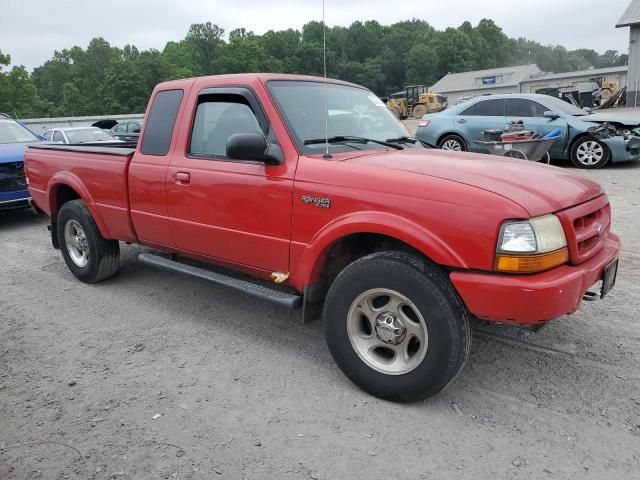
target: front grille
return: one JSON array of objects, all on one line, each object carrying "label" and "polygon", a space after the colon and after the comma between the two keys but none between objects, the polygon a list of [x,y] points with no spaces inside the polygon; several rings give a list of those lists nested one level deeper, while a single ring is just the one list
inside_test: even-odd
[{"label": "front grille", "polygon": [[566,234],[571,263],[576,264],[586,261],[603,248],[605,240],[610,230],[611,224],[611,207],[605,194],[581,205],[564,210],[558,213]]},{"label": "front grille", "polygon": [[0,164],[0,192],[10,192],[27,189],[27,181],[24,173],[23,162],[12,162],[14,163]]}]

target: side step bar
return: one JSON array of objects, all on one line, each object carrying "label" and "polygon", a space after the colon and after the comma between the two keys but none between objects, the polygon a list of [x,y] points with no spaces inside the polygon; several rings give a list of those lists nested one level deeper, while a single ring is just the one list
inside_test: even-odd
[{"label": "side step bar", "polygon": [[302,305],[302,296],[295,295],[284,292],[277,289],[235,278],[225,275],[182,263],[157,255],[150,253],[139,253],[138,260],[142,263],[165,270],[195,277],[220,285],[226,286],[241,291],[245,293],[277,304],[292,310],[299,309]]}]

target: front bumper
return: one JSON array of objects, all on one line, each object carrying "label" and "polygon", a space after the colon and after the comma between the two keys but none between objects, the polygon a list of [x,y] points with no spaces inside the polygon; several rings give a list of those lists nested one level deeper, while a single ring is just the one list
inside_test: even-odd
[{"label": "front bumper", "polygon": [[635,142],[626,139],[622,136],[616,136],[601,140],[609,147],[611,153],[611,162],[619,162],[640,159],[640,149],[634,148]]},{"label": "front bumper", "polygon": [[618,256],[620,248],[619,238],[610,232],[602,250],[593,257],[578,265],[566,265],[538,274],[522,276],[463,272],[451,272],[450,279],[471,313],[481,319],[505,323],[527,325],[541,324],[565,314],[569,314],[578,310],[585,292],[602,278],[604,267]]}]

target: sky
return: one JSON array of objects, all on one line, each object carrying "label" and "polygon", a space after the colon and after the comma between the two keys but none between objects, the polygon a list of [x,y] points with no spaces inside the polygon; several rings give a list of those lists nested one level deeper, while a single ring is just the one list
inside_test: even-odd
[{"label": "sky", "polygon": [[[89,0],[0,0],[0,51],[11,56],[13,65],[24,65],[30,70],[50,59],[54,51],[78,45],[84,48],[93,37],[103,37],[113,46],[135,45],[140,49],[155,48],[161,50],[167,41],[183,39],[191,23],[212,22],[224,28],[226,32],[239,27],[261,34],[269,30],[300,29],[308,21],[322,19],[322,0],[287,1],[283,0],[111,0],[104,2]],[[438,29],[458,26],[466,20],[475,25],[482,18],[491,18],[511,37],[524,37],[544,44],[563,45],[569,49],[590,48],[600,52],[610,49],[628,52],[628,28],[616,29],[615,24],[631,0],[539,0],[532,2],[520,0],[325,0],[326,24],[346,26],[355,21],[376,20],[384,25],[412,18],[424,19]]]}]

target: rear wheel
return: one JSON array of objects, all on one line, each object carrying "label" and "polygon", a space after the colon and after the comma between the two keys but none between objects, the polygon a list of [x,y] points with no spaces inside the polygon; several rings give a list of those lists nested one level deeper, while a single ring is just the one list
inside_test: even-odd
[{"label": "rear wheel", "polygon": [[426,106],[422,105],[416,105],[413,109],[413,117],[416,119],[420,119],[427,113],[427,109]]},{"label": "rear wheel", "polygon": [[63,257],[68,267],[77,278],[86,283],[95,283],[111,277],[117,272],[119,261],[119,243],[114,240],[105,239],[101,234],[85,203],[81,200],[73,200],[64,204],[57,215],[57,234]]},{"label": "rear wheel", "polygon": [[459,136],[454,134],[443,136],[437,144],[439,148],[444,150],[463,151],[467,151],[466,145],[463,139]]},{"label": "rear wheel", "polygon": [[570,156],[571,161],[576,167],[586,169],[594,169],[601,168],[607,164],[611,157],[611,153],[609,149],[605,144],[590,136],[586,136],[577,140],[573,145],[571,149]]},{"label": "rear wheel", "polygon": [[444,274],[436,267],[403,253],[385,252],[367,256],[352,263],[341,272],[332,284],[326,299],[323,315],[323,329],[331,354],[345,375],[362,389],[378,397],[393,401],[408,402],[420,400],[436,394],[447,386],[461,371],[469,354],[471,334],[466,310]]}]

